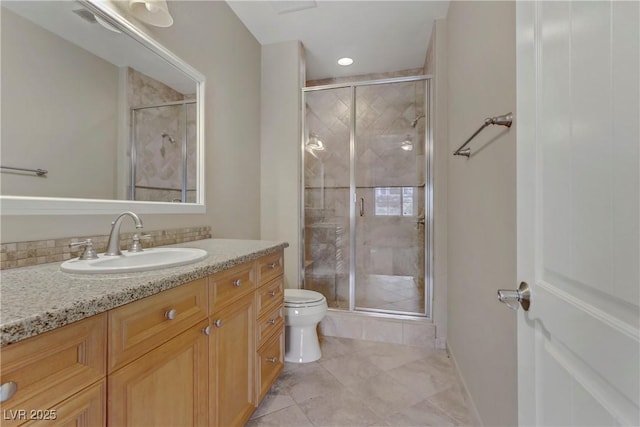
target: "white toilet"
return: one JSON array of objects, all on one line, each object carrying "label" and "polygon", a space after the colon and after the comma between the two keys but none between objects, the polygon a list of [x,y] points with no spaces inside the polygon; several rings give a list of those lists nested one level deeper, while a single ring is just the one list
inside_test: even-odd
[{"label": "white toilet", "polygon": [[317,325],[324,317],[328,308],[326,298],[320,293],[313,291],[301,289],[284,289],[285,323],[285,362],[308,363],[320,359],[321,353],[316,329]]}]

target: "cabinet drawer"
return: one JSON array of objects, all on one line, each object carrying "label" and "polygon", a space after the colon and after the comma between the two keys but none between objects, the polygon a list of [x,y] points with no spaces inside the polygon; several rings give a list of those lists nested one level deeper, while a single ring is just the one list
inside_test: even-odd
[{"label": "cabinet drawer", "polygon": [[283,274],[284,268],[284,264],[283,251],[278,251],[278,252],[268,255],[262,257],[257,260],[258,272],[258,286],[261,286],[278,276]]},{"label": "cabinet drawer", "polygon": [[269,312],[259,318],[257,328],[257,335],[258,347],[262,346],[264,343],[275,331],[282,332],[284,327],[284,308],[280,306]]},{"label": "cabinet drawer", "polygon": [[[16,383],[17,389],[14,395],[2,404],[3,414],[19,414],[20,409],[28,415],[33,411],[39,411],[52,408],[58,403],[103,378],[106,371],[106,314],[100,314],[9,346],[2,349],[2,371],[0,375],[0,383],[5,384],[11,382]],[[25,418],[7,416],[11,419],[3,419],[2,426],[18,425],[25,422]]]},{"label": "cabinet drawer", "polygon": [[263,315],[274,307],[284,303],[284,295],[283,291],[284,285],[284,279],[282,275],[276,279],[261,287],[256,292],[256,300],[258,316],[259,317]]},{"label": "cabinet drawer", "polygon": [[209,276],[210,308],[209,313],[211,314],[224,307],[228,304],[254,291],[256,287],[256,271],[254,262],[248,262],[216,274]]},{"label": "cabinet drawer", "polygon": [[108,370],[111,372],[139,357],[172,338],[196,323],[207,317],[207,296],[206,279],[200,279],[109,311],[109,337],[110,341]]},{"label": "cabinet drawer", "polygon": [[106,380],[103,380],[74,395],[68,399],[54,406],[51,410],[36,411],[35,415],[40,419],[25,423],[24,426],[38,427],[55,425],[62,426],[93,427],[106,426],[106,412],[105,408],[106,398]]},{"label": "cabinet drawer", "polygon": [[270,340],[257,352],[258,356],[258,390],[259,392],[258,401],[261,401],[266,394],[277,377],[284,367],[284,332],[276,335]]}]

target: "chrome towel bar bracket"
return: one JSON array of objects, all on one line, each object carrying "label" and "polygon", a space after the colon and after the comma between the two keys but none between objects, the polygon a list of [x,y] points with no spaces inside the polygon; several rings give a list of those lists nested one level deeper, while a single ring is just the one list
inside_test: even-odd
[{"label": "chrome towel bar bracket", "polygon": [[38,176],[42,176],[46,175],[49,171],[42,169],[33,169],[16,167],[4,166],[0,166],[0,169],[14,170],[16,171],[31,172],[35,173]]},{"label": "chrome towel bar bracket", "polygon": [[498,125],[505,126],[509,128],[511,127],[513,120],[513,116],[512,111],[508,113],[503,115],[486,118],[484,122],[480,128],[458,148],[453,154],[455,156],[462,156],[469,157],[471,153],[470,148],[465,148],[471,140],[472,140],[486,127],[490,125]]}]

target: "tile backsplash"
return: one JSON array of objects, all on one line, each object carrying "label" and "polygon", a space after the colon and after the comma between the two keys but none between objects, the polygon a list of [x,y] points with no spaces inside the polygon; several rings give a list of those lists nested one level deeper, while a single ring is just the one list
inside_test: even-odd
[{"label": "tile backsplash", "polygon": [[[61,262],[79,256],[84,249],[70,249],[68,244],[91,238],[95,249],[98,253],[105,252],[109,235],[95,235],[93,236],[82,236],[24,242],[4,243],[0,245],[0,270],[56,262]],[[151,236],[141,241],[145,248],[193,241],[211,238],[211,226],[203,226],[164,230],[142,231],[137,233]],[[136,232],[121,233],[121,249],[125,250],[131,245],[132,237]]]}]

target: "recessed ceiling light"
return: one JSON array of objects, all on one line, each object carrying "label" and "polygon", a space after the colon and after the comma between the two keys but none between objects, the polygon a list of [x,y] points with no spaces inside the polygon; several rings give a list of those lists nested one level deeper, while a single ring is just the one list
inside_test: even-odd
[{"label": "recessed ceiling light", "polygon": [[276,12],[278,14],[285,14],[318,7],[315,0],[306,0],[304,1],[270,1],[272,7]]},{"label": "recessed ceiling light", "polygon": [[352,64],[353,64],[354,60],[352,58],[346,57],[344,57],[337,60],[338,64],[342,66],[348,66]]}]

